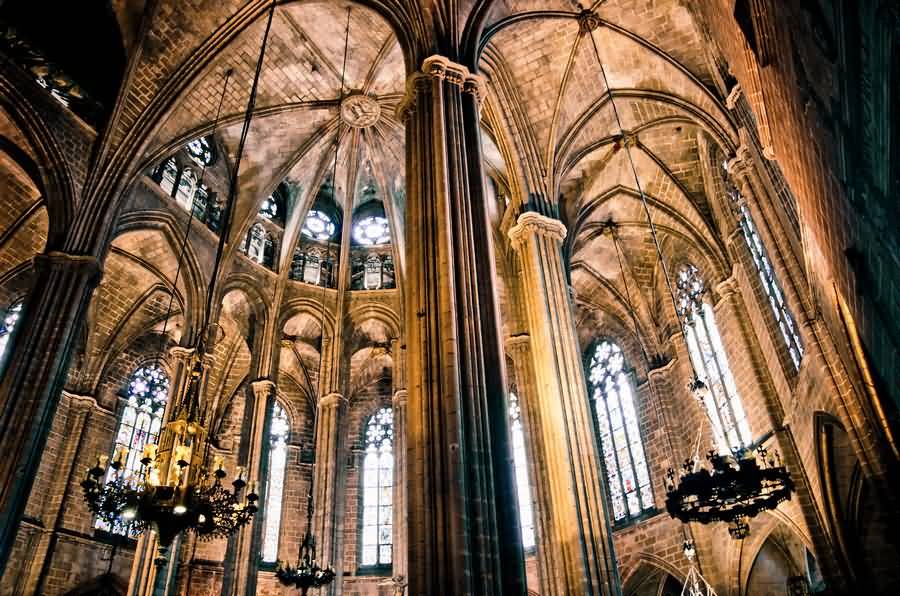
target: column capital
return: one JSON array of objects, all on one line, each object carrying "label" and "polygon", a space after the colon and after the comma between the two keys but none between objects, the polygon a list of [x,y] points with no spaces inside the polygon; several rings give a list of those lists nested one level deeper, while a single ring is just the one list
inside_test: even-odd
[{"label": "column capital", "polygon": [[529,334],[525,333],[520,334],[508,337],[505,343],[509,350],[516,353],[526,351],[530,349],[531,341]]},{"label": "column capital", "polygon": [[66,270],[77,274],[81,274],[91,279],[99,279],[102,273],[102,265],[100,261],[97,257],[89,255],[75,255],[66,253],[59,251],[52,251],[40,254],[33,256],[33,262],[34,266],[37,271],[61,271]]},{"label": "column capital", "polygon": [[269,379],[264,378],[251,382],[251,387],[256,397],[267,397],[270,395],[274,395],[276,386],[274,382]]},{"label": "column capital", "polygon": [[726,106],[729,110],[734,110],[739,100],[743,93],[743,91],[740,84],[735,84],[731,91],[727,97],[725,102]]},{"label": "column capital", "polygon": [[61,393],[63,397],[69,400],[69,408],[80,411],[88,411],[99,406],[94,396],[78,394],[63,389]]},{"label": "column capital", "polygon": [[541,235],[561,242],[566,236],[567,230],[564,224],[558,220],[533,212],[526,212],[519,215],[516,225],[509,230],[508,235],[514,247],[518,248],[523,242],[527,240],[529,234]]},{"label": "column capital", "polygon": [[176,346],[172,346],[168,351],[171,357],[177,360],[182,361],[189,361],[196,353],[196,349],[192,347]]},{"label": "column capital", "polygon": [[399,389],[393,393],[392,403],[394,407],[405,407],[407,402],[408,395],[408,391],[405,389]]},{"label": "column capital", "polygon": [[427,90],[434,78],[456,85],[462,92],[473,94],[480,105],[486,94],[487,85],[486,80],[483,76],[473,73],[465,66],[440,55],[432,55],[423,60],[420,70],[408,76],[405,95],[396,108],[397,119],[404,120],[414,109],[417,90]]},{"label": "column capital", "polygon": [[320,398],[318,402],[318,409],[337,408],[345,404],[348,400],[342,395],[336,392],[332,392]]}]

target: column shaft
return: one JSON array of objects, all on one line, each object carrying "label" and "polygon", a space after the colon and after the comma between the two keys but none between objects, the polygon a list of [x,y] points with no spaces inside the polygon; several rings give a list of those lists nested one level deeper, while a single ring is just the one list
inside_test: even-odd
[{"label": "column shaft", "polygon": [[523,594],[525,590],[523,558],[515,495],[504,382],[504,368],[493,283],[493,248],[484,200],[479,131],[479,81],[466,68],[434,55],[410,79],[402,113],[406,120],[408,201],[406,214],[408,286],[404,294],[408,347],[408,371],[409,594]]},{"label": "column shaft", "polygon": [[532,438],[534,450],[542,452],[542,459],[550,464],[541,469],[549,500],[540,504],[541,527],[551,532],[549,538],[542,542],[543,556],[552,557],[552,563],[549,594],[583,594],[611,596],[621,593],[614,557],[605,490],[584,377],[582,359],[573,318],[561,250],[561,242],[567,230],[559,221],[529,211],[521,215],[509,234],[521,260],[521,286],[531,338],[531,349],[535,378],[534,397],[541,426]]},{"label": "column shaft", "polygon": [[17,529],[41,459],[69,362],[74,337],[101,272],[99,261],[93,257],[71,255],[53,252],[35,257],[34,264],[39,276],[28,298],[0,385],[0,450],[4,455],[0,460],[0,573],[2,573],[14,542]]},{"label": "column shaft", "polygon": [[[320,399],[317,410],[316,427],[315,462],[313,483],[314,499],[313,533],[316,540],[316,554],[321,567],[333,566],[338,576],[335,582],[340,581],[341,573],[340,564],[341,558],[336,550],[338,529],[336,521],[337,517],[337,497],[341,472],[340,467],[342,443],[340,435],[341,431],[341,418],[346,401],[340,394],[330,393]],[[333,585],[328,588],[329,593],[334,589]]]}]

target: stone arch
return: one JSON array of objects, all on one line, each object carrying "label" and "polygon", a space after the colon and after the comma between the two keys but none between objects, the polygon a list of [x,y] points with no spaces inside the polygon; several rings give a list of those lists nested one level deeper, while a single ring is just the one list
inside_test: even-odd
[{"label": "stone arch", "polygon": [[624,596],[658,596],[669,593],[665,590],[668,586],[677,585],[679,591],[670,596],[680,596],[682,573],[666,560],[650,553],[641,553],[635,565],[622,577],[622,592]]}]

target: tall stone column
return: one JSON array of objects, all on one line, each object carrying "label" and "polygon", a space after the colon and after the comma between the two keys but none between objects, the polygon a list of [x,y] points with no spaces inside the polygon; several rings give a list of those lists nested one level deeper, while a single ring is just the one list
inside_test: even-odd
[{"label": "tall stone column", "polygon": [[342,442],[341,437],[341,419],[347,400],[339,393],[330,393],[320,398],[317,408],[315,448],[315,461],[313,483],[314,498],[313,533],[316,540],[316,556],[321,567],[333,566],[338,576],[336,580],[327,590],[331,594],[342,575],[342,570],[339,565],[341,558],[336,550],[338,528],[336,523],[337,513],[337,497],[340,487]]},{"label": "tall stone column", "polygon": [[[261,379],[251,383],[254,399],[251,413],[248,421],[246,451],[244,459],[248,479],[261,487],[260,480],[264,466],[264,457],[266,450],[266,439],[267,417],[275,396],[275,384],[269,379]],[[260,511],[248,524],[240,529],[234,541],[234,557],[233,579],[230,593],[234,596],[255,593],[255,589],[260,541],[259,522],[261,515],[265,515],[265,494],[262,494],[263,499]]]},{"label": "tall stone column", "polygon": [[522,291],[531,339],[531,350],[535,381],[533,399],[540,425],[532,436],[532,447],[547,464],[539,472],[546,487],[546,501],[540,504],[541,527],[550,534],[542,543],[543,556],[552,558],[548,594],[585,594],[610,596],[620,594],[621,588],[616,568],[601,467],[586,388],[581,355],[573,318],[560,244],[566,235],[565,226],[557,220],[532,212],[519,215],[517,225],[508,232],[521,261]]},{"label": "tall stone column", "polygon": [[392,572],[396,596],[402,596],[405,592],[405,588],[408,582],[407,557],[408,526],[407,521],[407,443],[406,439],[407,419],[407,389],[398,389],[393,396],[394,455],[393,500]]},{"label": "tall stone column", "polygon": [[407,175],[406,247],[407,279],[404,293],[407,341],[408,413],[408,571],[410,595],[519,594],[525,593],[524,567],[509,438],[504,368],[494,287],[494,252],[487,212],[480,146],[480,98],[483,82],[464,67],[441,56],[431,56],[407,82],[407,95],[398,112],[406,123]]},{"label": "tall stone column", "polygon": [[0,574],[4,570],[42,455],[68,367],[74,338],[93,291],[100,278],[101,267],[97,257],[51,252],[34,257],[34,266],[37,272],[37,280],[26,302],[0,385],[0,471]]}]

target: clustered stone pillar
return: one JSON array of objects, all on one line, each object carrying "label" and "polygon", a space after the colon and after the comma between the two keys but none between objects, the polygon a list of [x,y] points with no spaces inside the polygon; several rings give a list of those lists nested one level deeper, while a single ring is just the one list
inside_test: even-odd
[{"label": "clustered stone pillar", "polygon": [[68,367],[73,339],[101,273],[100,263],[96,257],[52,252],[34,257],[34,266],[37,272],[37,280],[27,300],[7,366],[0,382],[0,475],[0,573],[2,573],[15,540],[16,532],[35,478]]},{"label": "clustered stone pillar", "polygon": [[[345,398],[338,393],[329,393],[319,399],[315,426],[315,460],[313,484],[314,500],[313,533],[316,539],[316,554],[320,567],[334,566],[341,560],[336,551],[337,526],[336,522],[337,510],[337,495],[340,487],[339,483],[342,472],[340,468],[342,442],[341,435],[341,419],[346,403]],[[326,590],[333,591],[334,583]],[[339,578],[341,570],[336,568]]]},{"label": "clustered stone pillar", "polygon": [[465,67],[440,56],[432,56],[408,79],[406,96],[398,112],[406,124],[408,202],[406,216],[407,283],[404,293],[407,341],[408,413],[407,419],[408,529],[408,592],[413,595],[450,594],[525,594],[524,568],[509,436],[504,367],[493,281],[494,254],[485,202],[480,145],[479,103],[483,82]]},{"label": "clustered stone pillar", "polygon": [[539,512],[541,529],[549,535],[542,538],[540,556],[552,561],[544,570],[552,576],[544,579],[547,594],[585,594],[611,596],[621,593],[615,564],[605,491],[584,377],[582,361],[572,313],[560,245],[566,234],[565,226],[557,220],[530,211],[520,215],[509,235],[521,261],[521,285],[530,334],[534,376],[533,411],[539,418],[532,438],[532,449],[545,464],[540,471],[546,491]]}]

